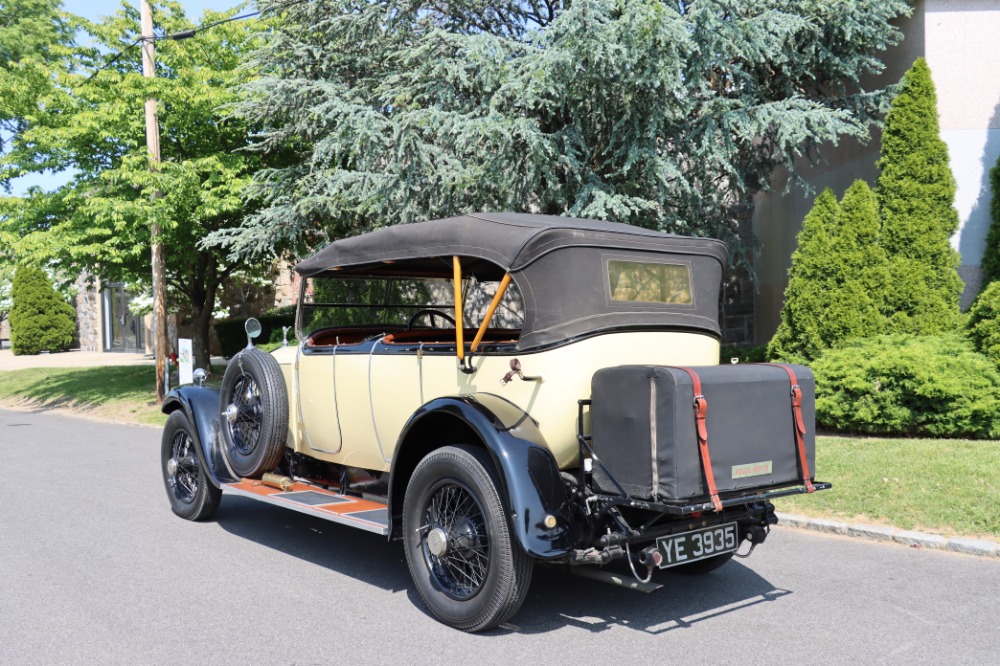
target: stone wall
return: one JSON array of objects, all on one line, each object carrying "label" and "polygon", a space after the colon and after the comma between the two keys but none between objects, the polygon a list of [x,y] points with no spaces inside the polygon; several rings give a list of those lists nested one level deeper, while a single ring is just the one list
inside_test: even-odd
[{"label": "stone wall", "polygon": [[85,271],[76,279],[75,286],[77,290],[76,302],[77,338],[79,342],[79,348],[84,351],[103,351],[104,345],[102,337],[102,318],[101,287],[99,279],[92,279]]}]

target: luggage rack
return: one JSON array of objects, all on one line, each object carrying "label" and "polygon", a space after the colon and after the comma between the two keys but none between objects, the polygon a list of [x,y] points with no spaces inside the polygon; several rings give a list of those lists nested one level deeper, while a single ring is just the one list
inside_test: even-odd
[{"label": "luggage rack", "polygon": [[[615,506],[626,506],[678,516],[688,515],[693,513],[714,511],[717,507],[710,501],[691,503],[664,503],[635,499],[624,489],[598,457],[591,446],[592,436],[584,432],[584,408],[593,404],[591,399],[580,399],[578,403],[577,433],[579,446],[580,464],[578,476],[578,482],[581,487],[586,485],[586,476],[588,472],[583,462],[585,458],[589,458],[600,467],[619,492],[618,496],[599,493],[601,497],[609,499],[606,509]],[[722,508],[745,505],[777,498],[811,492],[803,485],[789,487],[785,487],[730,494],[720,499]],[[817,491],[833,488],[830,482],[813,482],[813,489]]]}]

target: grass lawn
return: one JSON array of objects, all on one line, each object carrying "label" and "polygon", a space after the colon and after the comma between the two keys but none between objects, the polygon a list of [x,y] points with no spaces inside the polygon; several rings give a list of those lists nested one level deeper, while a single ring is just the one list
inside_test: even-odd
[{"label": "grass lawn", "polygon": [[779,511],[851,521],[883,523],[905,529],[914,529],[947,535],[980,536],[994,540],[1000,538],[1000,442],[959,440],[854,438],[848,437],[820,437],[817,441],[816,479],[833,483],[833,489],[813,494],[778,499],[775,503]]},{"label": "grass lawn", "polygon": [[155,400],[155,367],[150,365],[83,368],[38,368],[0,372],[0,400],[17,407],[38,408],[66,408],[99,418],[124,423],[163,425],[166,419]]}]

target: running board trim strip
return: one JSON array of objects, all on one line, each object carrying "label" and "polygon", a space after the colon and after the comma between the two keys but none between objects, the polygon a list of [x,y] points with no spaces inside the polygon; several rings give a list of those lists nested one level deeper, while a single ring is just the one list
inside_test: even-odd
[{"label": "running board trim strip", "polygon": [[226,493],[245,497],[289,509],[335,523],[346,525],[385,536],[389,534],[388,521],[388,510],[386,505],[352,496],[342,495],[317,486],[301,482],[296,482],[286,490],[270,487],[259,481],[243,478],[240,482],[222,484],[222,490]]}]

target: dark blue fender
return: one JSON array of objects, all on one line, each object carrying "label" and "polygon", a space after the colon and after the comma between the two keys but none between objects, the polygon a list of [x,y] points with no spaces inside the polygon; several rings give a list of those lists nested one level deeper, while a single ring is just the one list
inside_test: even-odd
[{"label": "dark blue fender", "polygon": [[166,397],[162,406],[162,411],[167,414],[179,410],[183,411],[194,428],[197,454],[213,485],[221,488],[222,484],[236,482],[240,480],[229,468],[220,445],[221,440],[220,421],[221,415],[219,390],[211,388],[189,385],[185,385],[170,392]]},{"label": "dark blue fender", "polygon": [[[411,416],[399,438],[390,474],[390,533],[400,537],[403,498],[409,478],[420,459],[435,448],[449,444],[474,442],[442,441],[433,437],[451,422],[458,421],[476,434],[492,457],[501,487],[501,496],[513,531],[524,550],[534,558],[555,559],[565,556],[573,547],[578,537],[571,515],[566,493],[555,459],[547,448],[534,420],[514,404],[498,396],[480,393],[472,396],[438,398],[424,405]],[[546,514],[557,517],[557,527],[548,530],[543,523]]]}]

